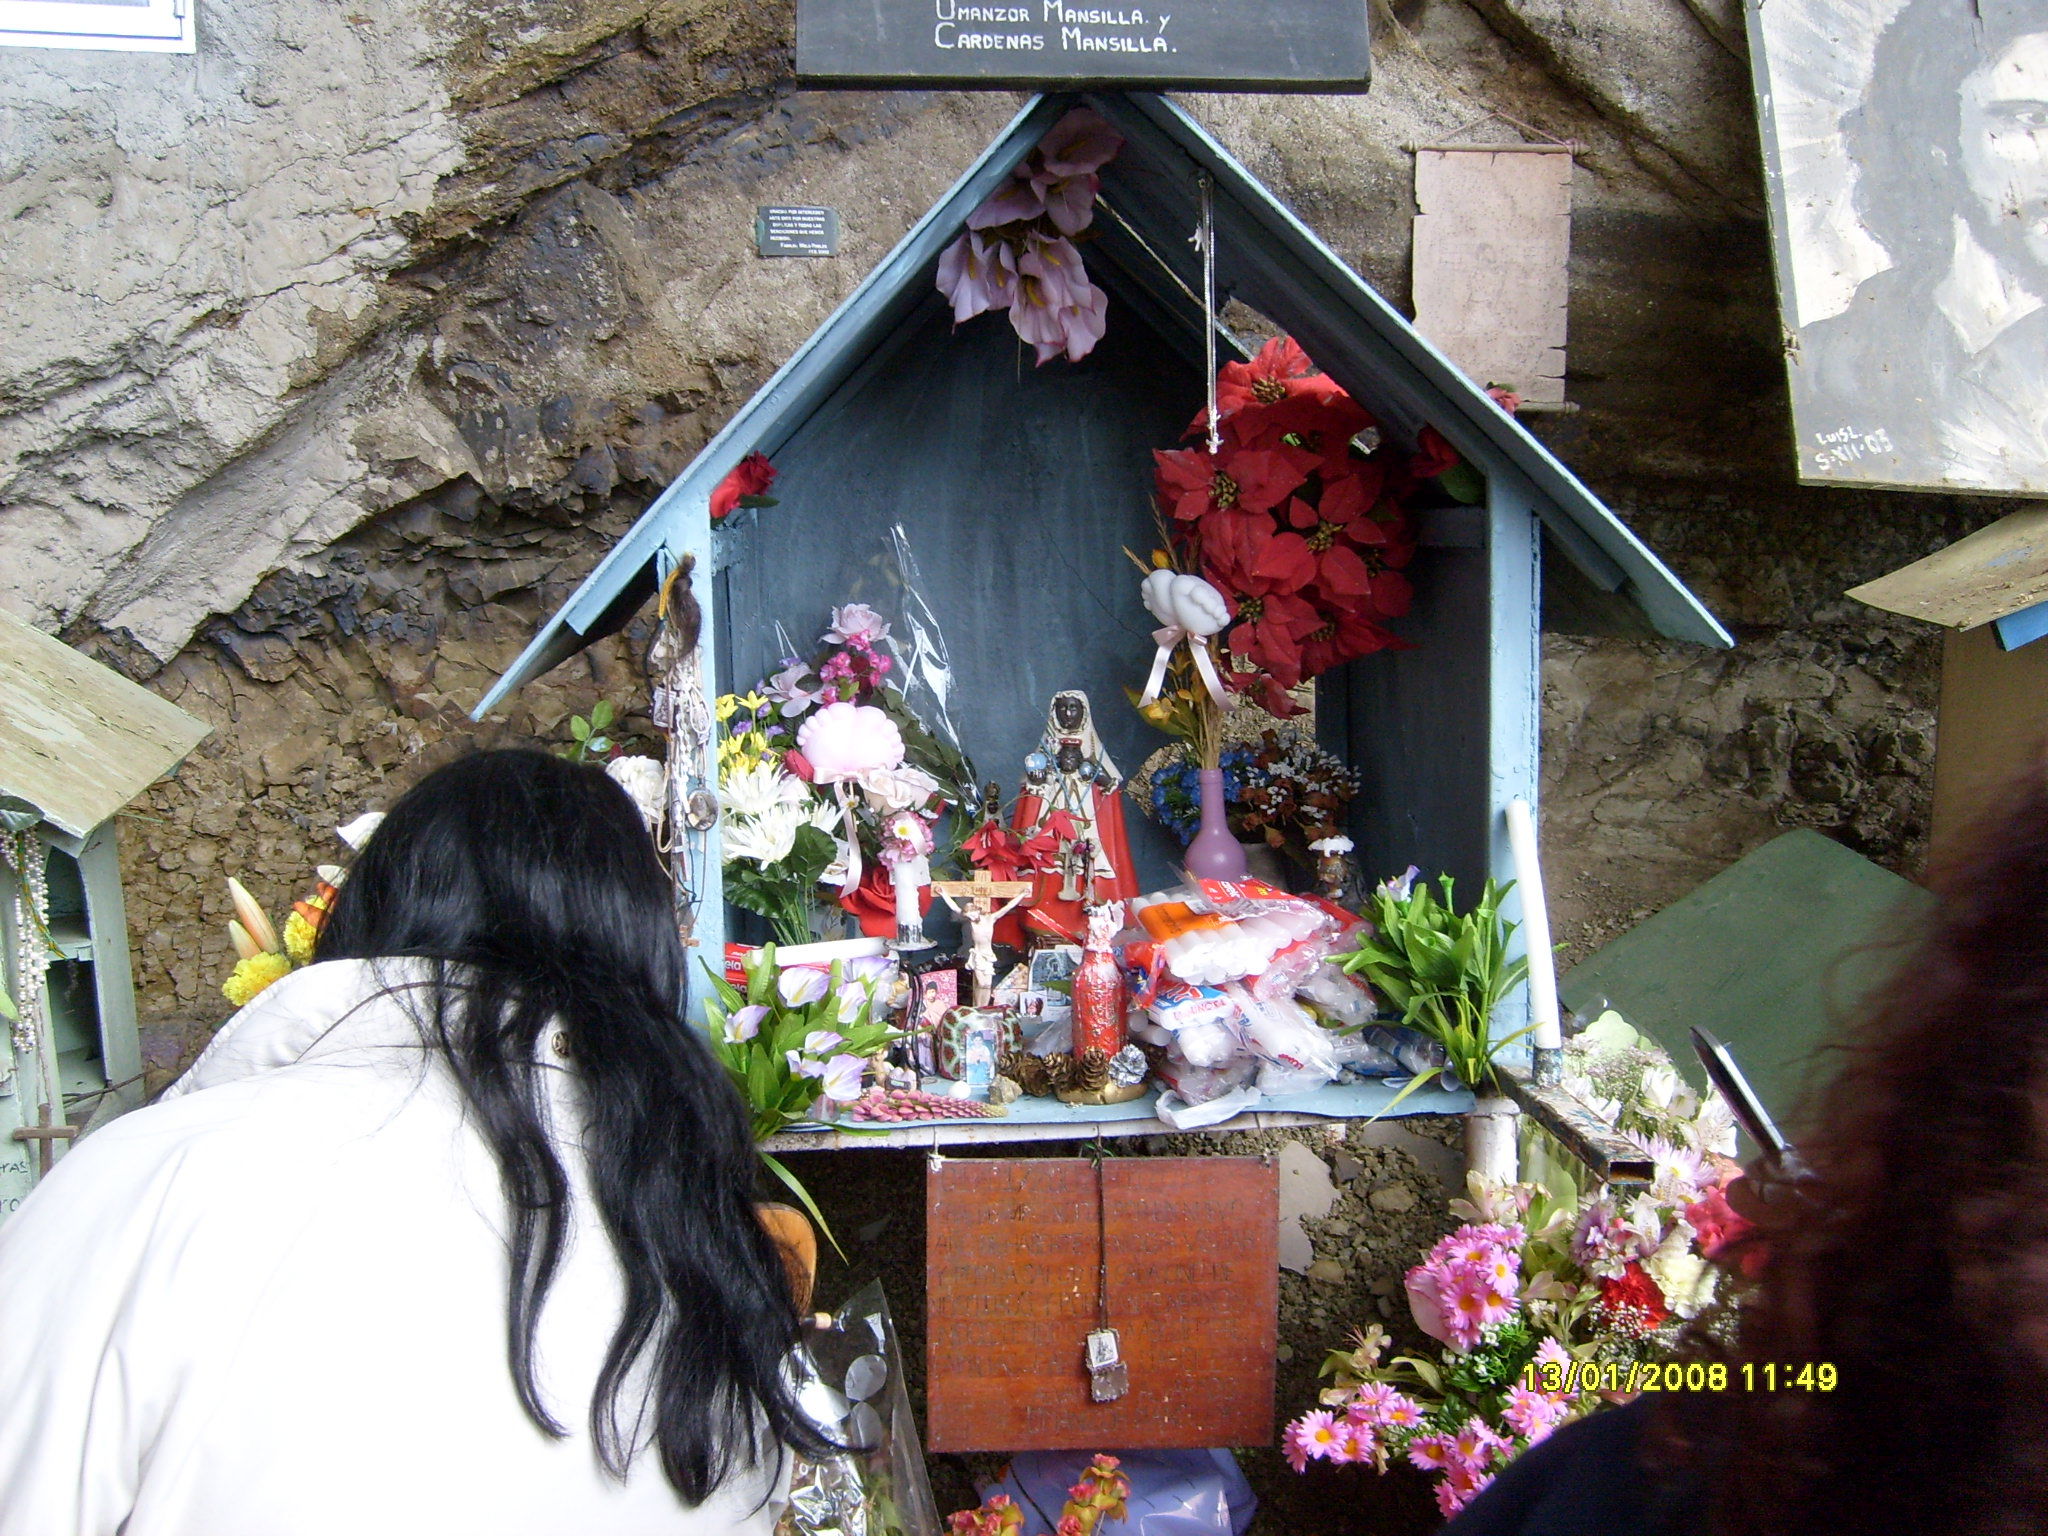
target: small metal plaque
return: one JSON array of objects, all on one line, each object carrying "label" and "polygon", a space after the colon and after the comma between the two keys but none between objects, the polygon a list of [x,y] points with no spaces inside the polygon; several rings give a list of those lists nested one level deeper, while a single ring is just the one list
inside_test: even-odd
[{"label": "small metal plaque", "polygon": [[838,210],[824,207],[789,206],[764,206],[757,209],[756,234],[758,254],[763,257],[835,257],[839,252],[840,227]]}]

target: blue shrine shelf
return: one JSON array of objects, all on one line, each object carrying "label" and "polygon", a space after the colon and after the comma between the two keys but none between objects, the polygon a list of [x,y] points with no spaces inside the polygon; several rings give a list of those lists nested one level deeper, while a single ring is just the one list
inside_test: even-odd
[{"label": "blue shrine shelf", "polygon": [[[774,1151],[872,1149],[1067,1140],[1179,1133],[1155,1117],[1156,1093],[1147,1093],[1143,1098],[1111,1106],[1069,1106],[1051,1098],[1022,1098],[1011,1105],[1007,1117],[920,1122],[854,1129],[820,1124],[794,1127],[768,1143]],[[1332,1085],[1309,1093],[1268,1098],[1229,1121],[1199,1128],[1204,1134],[1295,1126],[1323,1120],[1369,1119],[1384,1114],[1406,1079],[1378,1079]],[[1409,1095],[1393,1113],[1397,1116],[1464,1114],[1474,1102],[1469,1092],[1427,1088]]]}]

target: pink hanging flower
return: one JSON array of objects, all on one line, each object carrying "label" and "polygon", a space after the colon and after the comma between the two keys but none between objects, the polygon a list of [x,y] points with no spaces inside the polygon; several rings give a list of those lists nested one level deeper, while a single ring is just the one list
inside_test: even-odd
[{"label": "pink hanging flower", "polygon": [[967,223],[970,231],[980,231],[1037,218],[1047,211],[1043,191],[1031,177],[1027,164],[1019,168],[1000,190],[969,215]]},{"label": "pink hanging flower", "polygon": [[984,312],[1009,308],[1015,293],[1015,258],[1007,243],[987,236],[975,229],[963,234],[940,255],[936,285],[952,306],[956,326]]},{"label": "pink hanging flower", "polygon": [[1120,152],[1126,140],[1100,115],[1089,108],[1079,107],[1066,114],[1047,134],[1037,147],[1044,174],[1050,177],[1066,177],[1097,172]]}]

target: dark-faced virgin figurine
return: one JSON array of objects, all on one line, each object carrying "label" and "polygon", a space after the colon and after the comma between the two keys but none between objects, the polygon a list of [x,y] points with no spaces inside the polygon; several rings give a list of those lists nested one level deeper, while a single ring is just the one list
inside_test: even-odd
[{"label": "dark-faced virgin figurine", "polygon": [[1121,793],[1123,780],[1096,733],[1087,696],[1078,690],[1063,690],[1052,697],[1045,732],[1037,748],[1027,756],[1023,781],[1011,826],[1040,855],[1030,877],[1037,888],[1021,914],[1023,926],[1039,942],[1081,943],[1087,933],[1085,906],[1130,899],[1139,894],[1126,832]]}]

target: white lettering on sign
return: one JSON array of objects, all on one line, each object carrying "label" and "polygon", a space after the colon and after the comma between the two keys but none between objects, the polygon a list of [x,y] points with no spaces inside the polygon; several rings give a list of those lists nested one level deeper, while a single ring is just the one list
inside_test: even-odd
[{"label": "white lettering on sign", "polygon": [[[1165,35],[1171,13],[1160,13],[1153,22],[1142,9],[1068,5],[1065,0],[1041,0],[1040,25],[1057,29],[1060,51],[1140,54],[1178,51]],[[959,0],[934,0],[933,46],[944,51],[1041,52],[1048,48],[1049,33],[1044,30],[972,31],[974,27],[1032,27],[1034,19],[1030,6],[972,4]],[[1138,29],[1156,27],[1149,36]]]}]

